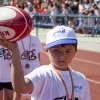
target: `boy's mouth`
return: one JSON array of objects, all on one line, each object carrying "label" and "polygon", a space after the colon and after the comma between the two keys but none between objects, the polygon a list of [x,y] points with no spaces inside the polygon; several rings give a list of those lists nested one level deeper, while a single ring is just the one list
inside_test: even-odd
[{"label": "boy's mouth", "polygon": [[67,62],[61,60],[59,61],[58,62],[58,63],[62,63],[62,64]]}]

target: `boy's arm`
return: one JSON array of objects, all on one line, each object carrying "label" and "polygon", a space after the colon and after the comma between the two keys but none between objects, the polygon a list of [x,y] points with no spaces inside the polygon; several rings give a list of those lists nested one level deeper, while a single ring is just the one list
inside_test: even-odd
[{"label": "boy's arm", "polygon": [[19,50],[17,47],[12,53],[12,60],[11,73],[12,85],[15,91],[19,93],[24,93],[22,94],[27,93],[29,93],[33,91],[33,85],[29,79],[24,79],[23,70],[22,72],[22,67],[20,59]]}]

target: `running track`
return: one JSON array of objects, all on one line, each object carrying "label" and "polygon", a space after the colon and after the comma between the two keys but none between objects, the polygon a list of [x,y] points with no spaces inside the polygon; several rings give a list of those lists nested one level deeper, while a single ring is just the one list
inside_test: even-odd
[{"label": "running track", "polygon": [[[91,99],[92,100],[100,100],[100,53],[87,51],[82,50],[78,50],[78,51],[75,56],[75,57],[70,65],[73,69],[79,71],[84,74],[87,78],[89,82],[90,87]],[[49,64],[49,60],[45,53],[41,53],[41,63],[42,65],[47,64]],[[26,100],[25,98],[24,100]]]}]

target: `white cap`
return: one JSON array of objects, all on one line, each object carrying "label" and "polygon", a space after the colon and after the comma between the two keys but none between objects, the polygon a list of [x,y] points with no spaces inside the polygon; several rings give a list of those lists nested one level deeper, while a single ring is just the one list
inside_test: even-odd
[{"label": "white cap", "polygon": [[75,33],[73,29],[69,27],[63,26],[56,26],[56,27],[52,29],[47,33],[46,42],[46,49],[47,49],[54,46],[62,44],[72,44],[77,43],[77,38]]}]

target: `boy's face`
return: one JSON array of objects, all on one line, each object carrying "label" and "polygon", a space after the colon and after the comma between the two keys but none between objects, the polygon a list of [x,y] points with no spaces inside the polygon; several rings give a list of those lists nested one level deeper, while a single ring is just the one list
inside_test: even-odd
[{"label": "boy's face", "polygon": [[56,69],[61,70],[67,70],[67,67],[70,63],[74,57],[74,56],[76,52],[75,47],[72,45],[59,45],[52,47],[47,50],[47,53],[49,57],[51,63]]}]

